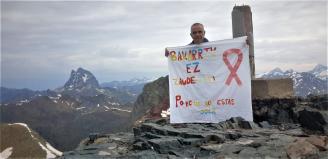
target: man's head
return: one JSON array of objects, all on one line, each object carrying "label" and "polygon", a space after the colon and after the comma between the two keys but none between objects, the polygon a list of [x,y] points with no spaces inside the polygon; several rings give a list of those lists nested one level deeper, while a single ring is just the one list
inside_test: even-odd
[{"label": "man's head", "polygon": [[191,32],[190,34],[193,40],[194,44],[198,44],[202,43],[205,37],[205,33],[204,26],[200,23],[194,23],[191,27]]}]

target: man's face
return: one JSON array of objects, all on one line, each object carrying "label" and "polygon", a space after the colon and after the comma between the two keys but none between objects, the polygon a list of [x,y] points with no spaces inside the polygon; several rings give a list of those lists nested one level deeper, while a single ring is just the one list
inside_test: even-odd
[{"label": "man's face", "polygon": [[205,35],[205,33],[204,29],[202,25],[195,25],[191,27],[191,32],[190,34],[195,44],[199,44],[202,43]]}]

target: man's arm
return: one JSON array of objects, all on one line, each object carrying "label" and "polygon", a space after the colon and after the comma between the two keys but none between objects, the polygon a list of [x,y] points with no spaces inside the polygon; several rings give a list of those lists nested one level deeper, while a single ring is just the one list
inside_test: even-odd
[{"label": "man's arm", "polygon": [[169,52],[167,48],[165,48],[165,56],[168,57],[169,56]]}]

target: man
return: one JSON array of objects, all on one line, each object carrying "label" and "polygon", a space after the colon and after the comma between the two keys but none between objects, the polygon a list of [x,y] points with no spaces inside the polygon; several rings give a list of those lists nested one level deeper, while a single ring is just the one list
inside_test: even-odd
[{"label": "man", "polygon": [[[195,44],[199,44],[205,42],[209,42],[208,39],[205,38],[205,32],[203,24],[199,23],[195,23],[191,26],[191,30],[190,35],[191,36],[193,40],[189,45]],[[169,54],[168,50],[166,48],[165,50],[165,56],[167,57]]]},{"label": "man", "polygon": [[[190,36],[191,36],[193,40],[189,45],[196,44],[204,43],[205,42],[209,42],[209,40],[205,38],[205,32],[203,24],[199,23],[194,23],[191,27],[191,31]],[[246,44],[251,45],[250,42],[251,42],[252,34],[253,33],[247,32],[246,34],[247,38],[246,40]]]},{"label": "man", "polygon": [[[205,42],[209,42],[210,41],[206,38],[205,37],[205,32],[203,24],[199,23],[194,23],[191,27],[191,31],[190,36],[192,37],[193,41],[189,44],[187,45],[200,44]],[[253,41],[249,39],[252,38],[252,34],[250,33],[246,33],[247,37],[246,42],[247,45],[251,45],[250,42]],[[168,57],[169,53],[167,49],[165,49],[165,56]]]},{"label": "man", "polygon": [[191,27],[191,31],[190,36],[191,36],[193,40],[189,45],[195,44],[199,44],[204,42],[208,42],[208,39],[205,38],[205,32],[203,24],[199,23],[194,23]]}]

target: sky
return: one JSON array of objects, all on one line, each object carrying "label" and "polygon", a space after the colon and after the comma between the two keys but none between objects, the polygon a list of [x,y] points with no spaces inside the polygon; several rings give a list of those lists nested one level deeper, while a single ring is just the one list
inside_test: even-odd
[{"label": "sky", "polygon": [[283,70],[292,69],[302,72],[311,70],[317,64],[327,65],[327,11],[328,5],[326,1],[216,1],[100,1],[96,2],[82,1],[1,1],[1,86],[12,88],[27,88],[35,90],[53,89],[64,85],[68,79],[72,70],[76,70],[81,67],[92,72],[100,83],[116,80],[126,80],[145,77],[152,78],[157,78],[168,74],[167,58],[163,55],[165,47],[182,46],[191,42],[190,27],[194,22],[204,23],[207,38],[212,41],[232,38],[232,28],[231,13],[234,5],[249,5],[252,10],[256,74],[264,73],[278,67]]}]

